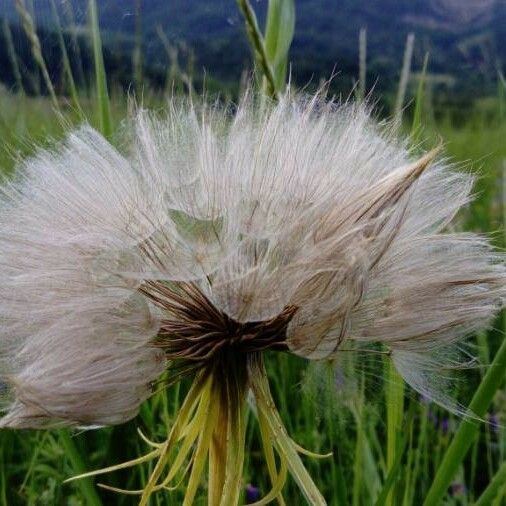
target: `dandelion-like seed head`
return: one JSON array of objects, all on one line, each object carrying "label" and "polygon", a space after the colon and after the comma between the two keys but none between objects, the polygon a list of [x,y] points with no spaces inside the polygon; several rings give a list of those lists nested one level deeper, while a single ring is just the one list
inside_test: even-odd
[{"label": "dandelion-like seed head", "polygon": [[[456,365],[455,353],[462,338],[487,326],[503,303],[506,284],[503,257],[491,249],[486,239],[468,233],[450,232],[448,226],[459,209],[468,203],[473,177],[457,171],[434,151],[418,157],[384,125],[378,125],[362,105],[325,103],[319,96],[306,99],[286,95],[275,105],[256,106],[253,98],[246,96],[235,110],[171,103],[165,116],[139,111],[118,150],[87,125],[77,130],[53,150],[42,150],[18,167],[17,174],[2,190],[0,220],[0,369],[5,412],[0,424],[9,427],[42,427],[60,424],[93,426],[121,423],[133,417],[164,370],[174,370],[177,378],[193,374],[195,384],[169,438],[152,453],[163,461],[175,442],[188,437],[187,452],[196,444],[187,500],[189,504],[202,468],[202,455],[209,453],[210,469],[221,469],[218,455],[228,454],[227,469],[210,477],[210,504],[235,504],[240,488],[230,476],[242,472],[241,443],[244,437],[244,406],[248,388],[253,390],[263,431],[275,440],[281,468],[270,470],[275,490],[287,466],[308,499],[317,505],[323,500],[310,481],[272,407],[261,359],[263,350],[287,351],[315,361],[336,357],[344,347],[361,349],[371,343],[381,345],[406,381],[423,395],[458,410],[441,386],[439,371]],[[141,501],[168,484],[160,479],[161,463],[152,475]],[[184,431],[182,427],[190,422],[201,430]]]}]

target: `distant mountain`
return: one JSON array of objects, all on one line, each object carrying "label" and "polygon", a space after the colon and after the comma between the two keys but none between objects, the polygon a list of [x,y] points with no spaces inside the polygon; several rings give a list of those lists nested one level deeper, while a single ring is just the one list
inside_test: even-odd
[{"label": "distant mountain", "polygon": [[[367,27],[368,49],[368,83],[387,90],[398,78],[406,36],[410,31],[416,34],[414,67],[419,69],[425,52],[430,51],[430,72],[446,75],[443,81],[464,92],[473,89],[491,89],[498,65],[506,61],[506,0],[296,0],[297,14],[296,33],[291,53],[292,77],[301,84],[327,77],[336,69],[348,87],[356,73],[358,46],[358,33],[361,27]],[[154,68],[166,68],[168,59],[159,35],[161,29],[171,42],[182,41],[195,51],[195,68],[197,72],[206,71],[210,76],[223,80],[237,80],[250,59],[243,30],[243,24],[234,0],[139,0],[141,7],[140,14],[145,64]],[[131,51],[136,30],[136,0],[98,0],[101,27],[106,33],[106,44],[115,51]],[[61,17],[67,26],[72,16],[78,26],[86,23],[86,0],[55,0]],[[50,0],[32,0],[37,22],[49,29],[54,24]],[[0,0],[0,15],[15,21],[14,0]],[[262,21],[268,0],[251,0]]]}]

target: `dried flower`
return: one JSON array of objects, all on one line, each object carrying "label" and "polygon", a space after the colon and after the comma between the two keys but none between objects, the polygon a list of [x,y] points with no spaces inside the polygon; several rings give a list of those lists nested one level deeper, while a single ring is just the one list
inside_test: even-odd
[{"label": "dried flower", "polygon": [[[210,462],[209,504],[236,504],[240,493],[245,427],[244,408],[248,389],[253,391],[273,487],[272,498],[277,497],[288,467],[305,496],[314,504],[325,503],[296,455],[300,449],[288,438],[273,407],[261,358],[263,349],[280,350],[315,360],[332,358],[344,347],[380,342],[406,381],[422,394],[447,405],[450,401],[438,384],[438,370],[455,365],[454,352],[459,339],[488,325],[501,304],[506,289],[503,258],[492,251],[486,240],[473,234],[444,232],[459,208],[468,202],[473,178],[454,169],[432,151],[418,159],[360,106],[323,104],[319,96],[307,101],[286,96],[276,105],[258,108],[246,97],[233,115],[221,109],[172,104],[163,119],[140,111],[130,136],[128,154],[123,156],[88,126],[77,130],[55,151],[41,151],[18,169],[16,180],[5,184],[1,200],[0,255],[1,381],[9,386],[2,426],[41,427],[56,424],[102,425],[120,423],[133,417],[156,379],[167,368],[174,379],[193,374],[195,382],[167,440],[143,459],[160,459],[140,499],[144,505],[152,492],[165,488],[180,467],[176,465],[161,479],[171,448],[181,443],[180,463],[195,447],[185,503],[191,505],[208,453]],[[280,470],[274,464],[274,449],[280,455]]]}]

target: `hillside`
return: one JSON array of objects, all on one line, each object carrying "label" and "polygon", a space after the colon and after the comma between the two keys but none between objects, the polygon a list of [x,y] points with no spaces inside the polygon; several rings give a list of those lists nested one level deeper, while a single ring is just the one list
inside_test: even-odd
[{"label": "hillside", "polygon": [[[293,77],[300,84],[332,74],[333,69],[339,69],[345,89],[356,74],[356,69],[359,28],[366,27],[368,31],[369,84],[387,90],[397,78],[406,37],[411,30],[416,34],[414,66],[420,68],[424,53],[429,50],[431,57],[431,73],[444,74],[443,80],[462,94],[477,89],[492,90],[498,63],[506,61],[506,0],[382,0],[363,2],[351,0],[298,0],[296,34],[292,49]],[[196,72],[206,72],[212,77],[226,81],[237,80],[250,59],[244,38],[242,22],[234,0],[145,0],[141,9],[144,61],[152,68],[166,68],[167,58],[156,29],[160,27],[172,42],[183,41],[194,50]],[[110,49],[118,53],[131,51],[136,25],[135,0],[114,1],[103,0],[99,2],[101,28],[107,32],[105,39]],[[50,30],[54,23],[49,0],[36,0],[35,17],[40,26]],[[72,0],[71,5],[75,24],[80,25],[86,24],[86,0]],[[2,0],[3,14],[12,21],[18,20],[11,0]],[[61,17],[69,24],[69,4],[58,2]],[[268,0],[258,0],[253,2],[261,20]]]}]

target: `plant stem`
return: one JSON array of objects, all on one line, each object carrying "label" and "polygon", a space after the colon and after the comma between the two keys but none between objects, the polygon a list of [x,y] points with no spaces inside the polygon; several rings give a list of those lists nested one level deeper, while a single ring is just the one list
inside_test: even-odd
[{"label": "plant stem", "polygon": [[[79,474],[86,472],[87,466],[83,460],[81,454],[67,430],[62,430],[59,434],[60,441],[62,445],[74,471]],[[101,506],[102,503],[91,480],[88,478],[77,481],[77,484],[80,489],[86,504],[90,506]]]},{"label": "plant stem", "polygon": [[111,118],[109,96],[107,86],[107,81],[105,68],[103,59],[102,46],[98,17],[96,0],[89,0],[88,6],[89,12],[94,61],[98,109],[99,109],[100,128],[101,132],[106,138],[110,139],[112,132],[112,123]]},{"label": "plant stem", "polygon": [[267,89],[267,94],[272,98],[277,99],[278,97],[273,70],[269,62],[265,47],[264,41],[258,25],[255,13],[248,0],[237,0],[238,5],[244,17],[247,34],[249,40],[255,55],[255,59],[266,79]]},{"label": "plant stem", "polygon": [[[403,414],[404,401],[404,384],[403,380],[396,370],[392,361],[387,361],[387,381],[388,381],[386,393],[387,413],[387,474],[390,474],[398,460],[398,452]],[[396,504],[395,487],[392,485],[386,499],[385,504],[389,506]]]},{"label": "plant stem", "polygon": [[[476,437],[480,426],[478,421],[467,417],[462,422],[445,454],[423,504],[425,506],[434,506],[439,505],[458,468],[461,464],[466,454]],[[506,360],[506,339],[504,339],[493,361],[474,395],[469,407],[469,412],[479,417],[484,416],[492,400],[495,393],[505,378]]]}]

